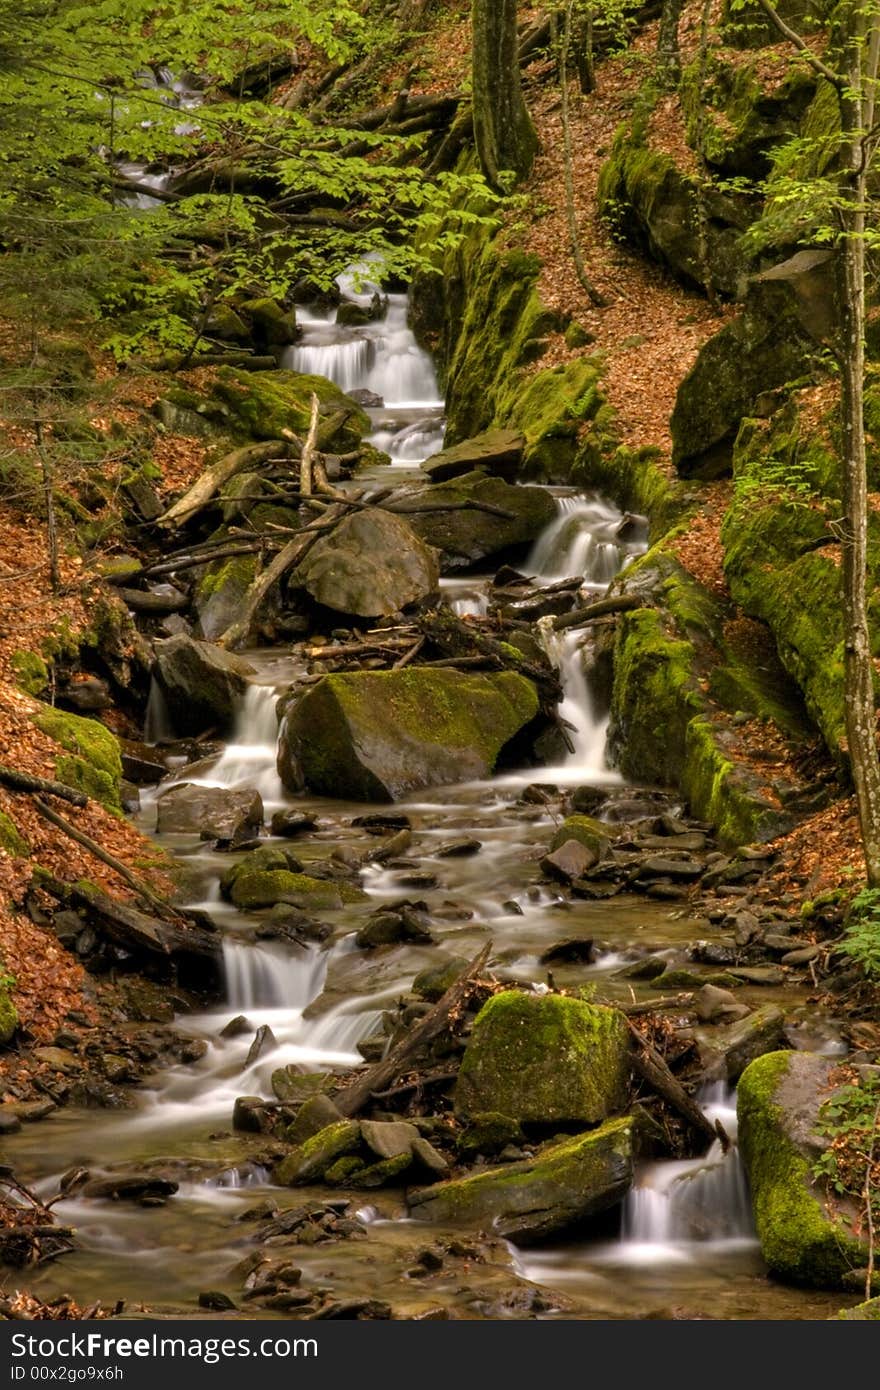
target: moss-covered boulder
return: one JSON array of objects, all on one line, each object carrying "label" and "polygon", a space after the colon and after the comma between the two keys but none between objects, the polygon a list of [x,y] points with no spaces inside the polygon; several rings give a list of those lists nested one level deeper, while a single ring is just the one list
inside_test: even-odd
[{"label": "moss-covered boulder", "polygon": [[344,453],[358,448],[361,440],[370,430],[369,419],[360,407],[326,378],[287,371],[251,372],[223,367],[205,390],[175,385],[156,408],[170,428],[190,424],[186,432],[224,434],[237,439],[267,440],[283,438],[283,431],[287,429],[303,438],[309,429],[312,393],[317,394],[320,405],[318,447],[323,451]]},{"label": "moss-covered boulder", "polygon": [[600,214],[619,236],[633,240],[686,284],[712,288],[732,297],[738,293],[750,266],[740,240],[753,214],[746,201],[699,178],[695,172],[680,167],[671,153],[652,148],[647,140],[643,119],[621,125],[600,176],[597,193]]},{"label": "moss-covered boulder", "polygon": [[121,751],[117,738],[99,721],[47,707],[33,714],[33,723],[66,751],[56,758],[55,773],[57,780],[117,811],[121,809],[120,786],[122,775]]},{"label": "moss-covered boulder", "polygon": [[13,1036],[18,1025],[18,1015],[11,996],[12,983],[11,979],[4,971],[0,962],[0,1045],[4,1045],[10,1041]]},{"label": "moss-covered boulder", "polygon": [[274,1170],[273,1176],[276,1183],[283,1186],[292,1186],[321,1180],[334,1163],[344,1156],[352,1155],[359,1149],[361,1142],[360,1124],[355,1120],[342,1119],[326,1127],[307,1140],[281,1161]]},{"label": "moss-covered boulder", "polygon": [[266,296],[241,301],[238,305],[238,312],[249,326],[251,338],[258,349],[263,349],[291,344],[295,341],[298,333],[295,311],[286,309],[278,301]]},{"label": "moss-covered boulder", "polygon": [[558,1233],[583,1227],[590,1218],[621,1202],[632,1183],[632,1121],[627,1117],[606,1122],[596,1130],[544,1146],[532,1159],[485,1170],[476,1175],[439,1184],[407,1194],[411,1217],[440,1225],[464,1225],[486,1229],[521,1244],[536,1243]]},{"label": "moss-covered boulder", "polygon": [[422,471],[426,473],[432,482],[439,483],[469,474],[478,468],[490,474],[507,478],[515,476],[521,462],[526,440],[518,431],[509,429],[495,429],[482,432],[473,438],[451,446],[431,456],[421,464]]},{"label": "moss-covered boulder", "polygon": [[165,697],[173,727],[181,734],[200,734],[211,727],[223,733],[231,730],[239,704],[254,670],[246,661],[207,642],[197,641],[183,634],[155,642],[154,675]]},{"label": "moss-covered boulder", "polygon": [[11,817],[4,812],[0,812],[0,848],[7,854],[13,857],[27,857],[29,853],[29,845],[19,831]]},{"label": "moss-covered boulder", "polygon": [[10,658],[10,666],[14,674],[17,685],[28,694],[38,698],[49,684],[49,674],[46,662],[38,653],[26,650],[16,650]]},{"label": "moss-covered boulder", "polygon": [[553,497],[542,488],[515,486],[478,470],[449,482],[408,493],[397,502],[395,510],[408,519],[414,531],[428,544],[440,552],[444,569],[454,570],[532,543],[556,517],[557,509]]},{"label": "moss-covered boulder", "polygon": [[576,814],[567,817],[557,829],[550,842],[550,851],[554,851],[569,840],[575,840],[594,855],[597,864],[607,853],[613,840],[608,826],[587,815]]},{"label": "moss-covered boulder", "polygon": [[874,1297],[851,1308],[843,1310],[837,1315],[839,1319],[861,1321],[880,1320],[880,1297]]},{"label": "moss-covered boulder", "polygon": [[214,562],[206,568],[199,578],[194,595],[194,604],[198,617],[201,635],[208,641],[216,639],[232,625],[241,609],[242,602],[257,572],[257,558],[253,555],[238,555]]},{"label": "moss-covered boulder", "polygon": [[490,998],[479,1013],[465,1051],[456,1084],[454,1101],[456,1113],[465,1117],[491,1111],[506,1115],[522,1123],[539,1124],[573,1123],[598,1124],[627,1103],[629,1070],[629,1036],[625,1020],[618,1011],[559,995],[538,996],[519,991],[508,991]]},{"label": "moss-covered boulder", "polygon": [[371,618],[392,615],[426,598],[437,590],[439,575],[436,554],[403,518],[377,508],[344,517],[330,535],[320,538],[293,574],[290,582],[296,587],[304,589],[315,602],[342,614]]},{"label": "moss-covered boulder", "polygon": [[288,849],[272,846],[262,846],[247,854],[224,874],[220,881],[221,894],[241,910],[255,910],[283,903],[305,910],[318,911],[339,909],[346,903],[361,901],[367,897],[357,886],[347,881],[320,879],[303,872],[300,863]]},{"label": "moss-covered boulder", "polygon": [[771,171],[772,153],[777,146],[800,132],[802,120],[815,94],[817,78],[806,66],[779,64],[779,70],[767,72],[759,59],[746,62],[730,62],[727,54],[717,51],[709,53],[707,61],[697,58],[683,70],[680,91],[689,144],[701,150],[708,166],[728,177],[765,178]]},{"label": "moss-covered boulder", "polygon": [[777,1051],[758,1058],[747,1067],[738,1083],[737,1104],[740,1152],[748,1175],[756,1227],[764,1260],[772,1274],[795,1284],[831,1288],[842,1287],[848,1273],[867,1264],[867,1242],[854,1234],[853,1215],[813,1173],[813,1166],[829,1142],[817,1132],[820,1109],[833,1090],[833,1060],[812,1053]]},{"label": "moss-covered boulder", "polygon": [[731,470],[734,439],[744,417],[753,413],[758,398],[805,375],[817,357],[830,303],[826,288],[826,253],[804,253],[754,279],[741,313],[703,346],[695,363],[679,387],[671,420],[674,465],[683,476],[717,477]]},{"label": "moss-covered boulder", "polygon": [[489,776],[508,743],[538,714],[538,697],[533,683],[515,673],[467,674],[452,670],[413,669],[396,672],[361,672],[328,676],[309,689],[286,714],[279,742],[279,773],[290,791],[306,787],[319,794],[363,801],[392,801],[412,790]]}]

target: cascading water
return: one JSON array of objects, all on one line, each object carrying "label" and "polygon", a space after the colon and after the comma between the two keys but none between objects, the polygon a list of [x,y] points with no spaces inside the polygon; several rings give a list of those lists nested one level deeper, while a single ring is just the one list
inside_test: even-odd
[{"label": "cascading water", "polygon": [[278,692],[275,686],[253,684],[246,691],[236,722],[232,738],[203,784],[233,788],[245,787],[259,791],[265,805],[280,804],[284,799],[284,791],[276,770],[278,727],[277,706]]}]

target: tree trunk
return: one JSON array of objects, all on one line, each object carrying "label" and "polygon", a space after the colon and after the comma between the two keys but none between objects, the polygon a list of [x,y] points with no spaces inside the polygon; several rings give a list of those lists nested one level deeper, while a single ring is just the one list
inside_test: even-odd
[{"label": "tree trunk", "polygon": [[681,74],[679,36],[679,24],[684,5],[684,0],[663,0],[657,43],[657,60],[661,82],[667,88],[673,88],[677,83]]},{"label": "tree trunk", "polygon": [[[864,32],[851,35],[849,85],[839,93],[843,142],[841,233],[838,251],[839,354],[842,380],[841,413],[843,444],[843,535],[842,558],[845,646],[845,714],[847,735],[869,886],[880,887],[880,765],[877,754],[874,679],[868,617],[867,574],[867,487],[864,415],[865,257],[865,208],[867,177],[865,107],[873,107],[872,94],[866,102],[866,82],[873,84],[877,75],[863,72]],[[870,52],[876,55],[879,20],[873,16]]]},{"label": "tree trunk", "polygon": [[522,94],[518,55],[517,10],[516,0],[473,0],[473,113],[475,141],[482,169],[488,183],[498,191],[506,191],[511,174],[515,182],[524,178],[530,172],[538,144],[537,135]]}]

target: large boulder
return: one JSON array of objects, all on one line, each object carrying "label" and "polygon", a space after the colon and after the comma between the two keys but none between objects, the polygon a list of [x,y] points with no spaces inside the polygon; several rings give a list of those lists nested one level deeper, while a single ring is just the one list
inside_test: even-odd
[{"label": "large boulder", "polygon": [[189,783],[180,783],[162,792],[157,799],[157,834],[182,833],[200,834],[206,838],[237,841],[259,832],[263,823],[264,811],[260,793],[254,790],[236,790],[218,787],[204,787]]},{"label": "large boulder", "polygon": [[155,643],[154,675],[165,697],[170,718],[176,731],[182,734],[200,734],[210,727],[227,733],[233,725],[240,698],[246,690],[254,670],[246,661],[209,643],[195,640],[182,633]]},{"label": "large boulder", "polygon": [[477,1175],[443,1183],[408,1194],[411,1217],[436,1224],[479,1226],[522,1244],[536,1243],[558,1233],[577,1227],[623,1200],[632,1183],[632,1121],[626,1117],[607,1122],[598,1129],[542,1147],[532,1159],[485,1170]]},{"label": "large boulder", "polygon": [[305,589],[315,602],[341,613],[371,618],[391,615],[428,596],[438,588],[439,572],[436,555],[403,519],[391,513],[376,508],[351,514],[314,545],[292,576],[292,585]]},{"label": "large boulder", "polygon": [[629,1070],[629,1035],[624,1017],[616,1010],[560,995],[539,996],[519,991],[509,991],[492,997],[479,1012],[463,1057],[455,1088],[455,1112],[464,1117],[494,1110],[525,1124],[598,1124],[627,1103]]},{"label": "large boulder", "polygon": [[714,1031],[700,1042],[700,1057],[706,1076],[713,1080],[724,1080],[733,1086],[752,1061],[783,1046],[785,1021],[783,1010],[774,1003],[759,1008],[746,1017]]},{"label": "large boulder", "polygon": [[40,704],[32,716],[33,724],[61,747],[54,768],[55,779],[116,811],[121,808],[121,789],[122,765],[120,744],[114,734],[97,720],[85,717]]},{"label": "large boulder", "polygon": [[168,428],[183,427],[185,432],[216,433],[242,439],[265,440],[282,439],[286,429],[303,438],[309,430],[312,393],[318,396],[319,404],[318,448],[323,452],[345,453],[357,448],[370,427],[369,418],[361,408],[336,385],[325,378],[283,370],[253,372],[222,367],[203,389],[178,384],[171,388],[156,408]]},{"label": "large boulder", "polygon": [[412,527],[424,541],[441,552],[444,568],[453,569],[471,565],[488,557],[531,544],[557,516],[556,503],[550,493],[539,487],[514,485],[477,470],[452,481],[409,492],[395,504],[397,512],[409,517]]},{"label": "large boulder", "polygon": [[833,302],[827,252],[804,251],[759,276],[753,277],[742,313],[706,343],[679,388],[671,420],[674,465],[682,476],[714,477],[730,471],[734,440],[742,419],[758,411],[760,397],[803,375],[813,362],[830,327]]},{"label": "large boulder", "polygon": [[366,896],[360,888],[348,881],[317,878],[304,872],[300,863],[290,850],[278,846],[266,845],[251,851],[225,872],[220,881],[221,894],[241,910],[256,910],[282,903],[304,910],[318,911],[339,909],[346,903],[364,900]]},{"label": "large boulder", "polygon": [[813,1166],[830,1142],[816,1131],[820,1108],[835,1092],[831,1076],[836,1063],[831,1059],[811,1053],[778,1051],[758,1058],[747,1067],[739,1082],[737,1097],[739,1148],[749,1180],[756,1228],[763,1256],[771,1273],[792,1283],[816,1287],[842,1287],[849,1272],[867,1265],[868,1245],[853,1234],[854,1212],[814,1175]]},{"label": "large boulder", "polygon": [[390,802],[413,790],[487,777],[507,744],[538,713],[538,696],[532,683],[516,673],[479,674],[419,669],[329,675],[305,692],[284,718],[279,743],[279,775],[292,792],[306,787],[321,795],[364,801]]},{"label": "large boulder", "polygon": [[518,431],[510,429],[490,429],[441,451],[425,460],[421,466],[432,482],[438,483],[467,475],[479,468],[491,474],[508,479],[515,476],[521,463],[526,442],[525,437]]}]

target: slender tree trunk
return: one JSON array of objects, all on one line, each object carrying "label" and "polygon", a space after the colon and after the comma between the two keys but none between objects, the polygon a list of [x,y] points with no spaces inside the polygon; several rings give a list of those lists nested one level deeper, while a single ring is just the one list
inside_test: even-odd
[{"label": "slender tree trunk", "polygon": [[562,103],[564,177],[566,200],[566,215],[573,260],[578,280],[593,304],[598,307],[603,307],[608,303],[593,284],[586,271],[578,230],[575,197],[567,60],[569,46],[571,41],[573,0],[568,0],[564,13],[563,31],[559,49],[559,75]]},{"label": "slender tree trunk", "polygon": [[473,0],[473,113],[475,142],[482,169],[488,183],[498,191],[505,191],[504,173],[512,174],[517,181],[526,177],[531,169],[538,144],[537,135],[522,94],[518,54],[517,0]]},{"label": "slender tree trunk", "polygon": [[679,24],[684,5],[684,0],[663,0],[657,42],[657,58],[660,78],[663,85],[670,88],[676,86],[681,74],[679,35]]},{"label": "slender tree trunk", "polygon": [[867,176],[866,115],[872,114],[873,93],[866,99],[866,84],[876,81],[876,67],[871,73],[871,54],[876,58],[880,21],[876,15],[872,17],[867,72],[863,69],[864,29],[851,35],[849,83],[840,93],[843,150],[841,232],[838,254],[839,353],[842,381],[841,395],[844,537],[842,561],[845,639],[845,721],[869,886],[880,887],[880,765],[877,752],[874,676],[868,620],[867,568],[867,479],[864,416],[865,248]]},{"label": "slender tree trunk", "polygon": [[590,6],[583,17],[578,20],[575,36],[575,63],[582,95],[590,95],[595,89],[594,38],[594,8]]}]

